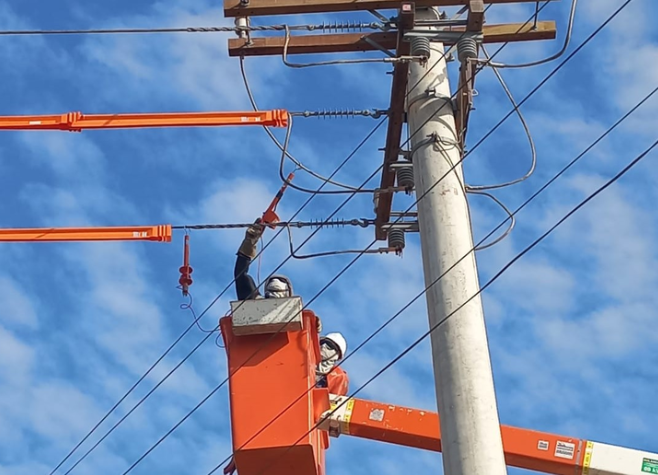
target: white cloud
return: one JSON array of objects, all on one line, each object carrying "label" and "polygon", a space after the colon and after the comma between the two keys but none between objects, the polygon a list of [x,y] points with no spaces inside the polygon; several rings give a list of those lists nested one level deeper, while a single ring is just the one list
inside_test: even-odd
[{"label": "white cloud", "polygon": [[17,282],[8,276],[0,276],[0,300],[3,304],[0,313],[0,321],[7,322],[31,328],[36,328],[38,324],[37,310],[32,302],[33,297],[28,295],[19,285]]}]

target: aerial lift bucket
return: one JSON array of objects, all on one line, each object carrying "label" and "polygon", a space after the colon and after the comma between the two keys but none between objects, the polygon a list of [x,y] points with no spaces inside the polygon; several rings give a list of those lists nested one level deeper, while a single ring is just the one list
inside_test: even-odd
[{"label": "aerial lift bucket", "polygon": [[314,312],[302,309],[301,298],[294,298],[262,299],[232,302],[232,316],[221,318],[220,324],[228,357],[229,390],[234,458],[239,475],[324,475],[324,452],[329,444],[328,432],[314,428],[320,415],[329,409],[329,396],[326,389],[314,388],[316,366],[320,359],[319,340]]}]

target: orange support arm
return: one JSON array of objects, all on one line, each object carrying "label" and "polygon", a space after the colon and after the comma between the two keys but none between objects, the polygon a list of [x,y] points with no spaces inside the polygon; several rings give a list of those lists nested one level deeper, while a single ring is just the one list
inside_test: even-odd
[{"label": "orange support arm", "polygon": [[190,113],[159,113],[137,114],[91,114],[87,115],[77,112],[59,115],[17,116],[0,116],[0,130],[59,130],[79,132],[85,129],[107,129],[130,128],[165,127],[224,126],[254,125],[278,127],[286,127],[288,123],[288,112],[284,110],[272,110],[253,112],[212,112]]},{"label": "orange support arm", "polygon": [[[350,399],[321,424],[321,428],[329,431],[330,435],[335,436],[342,434],[405,446],[441,452],[441,439],[439,417],[437,413],[357,399]],[[575,438],[501,425],[502,436],[507,465],[557,475],[571,475],[584,473],[585,457],[588,441]],[[332,410],[348,398],[332,395]]]},{"label": "orange support arm", "polygon": [[57,241],[61,242],[68,241],[146,241],[171,242],[172,234],[172,225],[158,225],[156,226],[138,226],[104,227],[50,228],[1,229],[0,230],[0,242],[24,242],[39,241],[50,242]]}]

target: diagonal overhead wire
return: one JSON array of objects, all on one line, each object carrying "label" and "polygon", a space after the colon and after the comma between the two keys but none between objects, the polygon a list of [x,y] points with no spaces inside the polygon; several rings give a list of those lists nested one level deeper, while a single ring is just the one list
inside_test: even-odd
[{"label": "diagonal overhead wire", "polygon": [[[130,388],[73,448],[49,474],[52,475],[66,462],[117,408],[171,351],[228,290],[235,281],[235,277],[211,302],[186,329]],[[66,472],[68,474],[83,460],[133,411],[174,372],[211,336],[209,332],[184,358],[181,362],[177,365],[135,406],[108,432]],[[358,151],[368,142],[385,122],[382,118],[337,168],[332,175],[336,173],[355,156]],[[263,247],[255,258],[260,256],[283,231],[283,226]],[[311,195],[293,215],[290,219],[294,219],[313,199],[317,195]],[[301,247],[321,229],[317,228],[300,246]],[[288,256],[272,273],[273,274],[292,257]],[[327,183],[323,183],[318,189],[321,190]]]},{"label": "diagonal overhead wire", "polygon": [[[98,428],[134,390],[194,326],[232,285],[235,280],[234,278],[224,289],[181,335],[147,371],[101,419],[66,456],[49,475],[53,475],[72,455]],[[89,450],[65,474],[69,473],[83,460],[122,422],[140,405],[174,372],[207,340],[212,333],[208,333],[205,338],[188,353],[181,362],[177,365],[145,396],[116,424]],[[354,155],[376,131],[384,122],[380,122],[357,147],[341,164],[332,174],[329,178],[333,177]],[[290,219],[294,218],[318,193],[312,195]],[[261,250],[256,257],[259,257],[262,253],[280,233],[282,228]],[[384,165],[376,169],[371,176],[363,182],[363,187]],[[328,219],[344,206],[355,194],[353,193]],[[316,233],[314,232],[296,249],[299,250]],[[286,146],[281,147],[284,158],[287,153],[287,139]],[[510,42],[506,42],[494,55],[494,56]],[[317,191],[321,190],[327,184],[326,180]],[[432,68],[439,64],[440,59],[433,64]],[[551,1],[547,0],[544,7]],[[282,263],[273,273],[280,268]]]},{"label": "diagonal overhead wire", "polygon": [[[164,440],[197,410],[202,405],[222,386],[228,381],[228,377],[207,396],[180,421],[162,437],[145,453],[134,463],[129,468],[124,474],[124,475],[128,473],[137,465]],[[586,42],[589,42],[602,28],[604,26],[621,11],[621,9],[616,13],[595,32]],[[363,254],[363,253],[358,256],[345,268],[341,272],[338,277],[348,268],[356,262]],[[559,69],[574,55],[573,54],[556,68]],[[465,157],[465,156],[448,172],[449,174],[455,167],[461,163]],[[506,43],[495,53],[493,57],[500,52],[500,50],[508,44]],[[435,186],[448,174],[446,174],[433,185]],[[377,241],[373,241],[373,242],[366,250],[370,248]],[[630,3],[631,0],[628,0],[627,4]],[[432,186],[428,192],[432,191]],[[332,282],[327,285],[331,285],[336,278]],[[422,195],[416,202],[420,199],[422,199]],[[537,91],[534,91],[532,94]]]},{"label": "diagonal overhead wire", "polygon": [[[432,285],[436,283],[458,264],[480,246],[509,220],[511,219],[561,176],[581,159],[646,102],[658,92],[658,88],[655,88],[610,127],[597,139],[580,154],[577,156],[552,178],[538,190],[488,234],[477,243],[473,247],[470,251],[456,262],[440,276]],[[367,338],[340,363],[339,366],[343,364],[352,355],[360,349],[371,340],[425,293],[426,288],[422,293],[418,294],[415,298],[395,314]],[[298,399],[294,401],[278,415],[249,439],[245,444],[248,443],[256,437],[268,426],[276,420],[306,394],[302,394]],[[211,475],[228,461],[232,455],[231,454],[207,474]],[[622,10],[625,5],[610,18],[611,19]],[[597,34],[601,29],[597,29],[593,35]]]},{"label": "diagonal overhead wire", "polygon": [[[355,396],[411,351],[441,325],[463,308],[467,304],[489,287],[520,259],[540,243],[579,210],[628,172],[655,149],[658,145],[657,140],[613,177],[583,200],[528,246],[505,265],[481,288],[453,311],[435,324],[415,341],[383,367],[335,407],[328,412],[327,417],[333,414]],[[318,428],[321,420],[308,431],[301,436],[296,442],[255,475],[263,475],[267,470],[271,466],[293,447],[301,441],[310,433]],[[439,276],[415,297],[408,305],[423,295],[439,281],[442,276]]]},{"label": "diagonal overhead wire", "polygon": [[[142,403],[144,402],[146,398],[152,394],[154,390],[158,387],[177,369],[205,342],[210,334],[208,334],[198,345],[194,347],[192,351],[175,367],[167,374],[163,380],[159,382],[157,386],[150,391],[138,404],[131,409],[129,413],[116,424],[109,432],[105,434],[105,436],[84,455],[82,459],[78,460],[74,466],[65,473],[69,473],[101,443],[110,433]],[[122,399],[122,400],[113,407],[106,415],[92,430],[72,451],[67,457],[67,460],[72,454],[97,428],[110,414],[110,413],[114,411],[120,402],[125,399],[129,393],[133,391],[138,384],[147,376],[145,374],[129,391]],[[187,333],[193,326],[210,308],[233,283],[232,281],[222,292],[199,316],[197,320],[191,325],[188,328],[185,333]],[[147,375],[151,371],[166,354],[165,354],[147,371]],[[170,346],[166,353],[168,353],[180,340],[184,334],[174,343],[174,344]],[[270,245],[270,244],[278,235],[280,232],[273,237],[263,249],[261,252]],[[372,176],[368,178],[364,184],[365,185],[382,167],[380,166],[373,174]],[[297,249],[300,249],[315,233],[315,232],[304,241]],[[502,48],[504,48],[510,42],[506,42],[492,57],[495,57]],[[313,194],[302,207],[302,210],[306,206],[311,199],[317,195]],[[333,176],[346,162],[351,156],[343,162],[343,164],[331,175]],[[355,195],[353,194],[348,199],[336,212],[344,206],[344,204],[352,198]],[[440,62],[440,58],[432,67],[433,68]],[[327,285],[331,285],[336,279],[335,279]],[[548,1],[543,5],[545,6],[550,2]],[[384,122],[380,122],[377,127],[378,127]],[[65,462],[63,460],[58,467]],[[285,157],[285,148],[283,151]],[[374,133],[374,129],[370,134]],[[56,469],[51,473],[53,473],[58,469]],[[277,269],[281,267],[282,263]],[[337,276],[338,278],[342,273]],[[325,182],[323,186],[327,183]],[[296,212],[295,216],[298,214]],[[284,263],[288,260],[286,259]],[[344,268],[343,272],[346,270]],[[322,187],[319,188],[322,189]]]},{"label": "diagonal overhead wire", "polygon": [[[584,150],[574,158],[511,213],[511,216],[503,220],[440,276],[436,282],[445,276],[460,263],[498,231],[510,219],[515,216],[532,202],[551,185],[563,175],[601,142],[658,92],[658,87],[656,87],[605,131]],[[412,305],[430,288],[428,287],[418,294],[381,325],[343,359],[337,366],[343,366],[348,360],[408,309]],[[291,403],[267,424],[246,441],[241,448],[248,444],[305,396],[310,391],[315,387],[311,386],[306,393],[301,394],[298,398]],[[228,456],[207,474],[211,475],[228,461],[232,456]]]}]

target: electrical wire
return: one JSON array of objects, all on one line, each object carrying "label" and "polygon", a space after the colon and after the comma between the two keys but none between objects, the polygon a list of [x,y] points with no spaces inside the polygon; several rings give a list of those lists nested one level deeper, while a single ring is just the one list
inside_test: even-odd
[{"label": "electrical wire", "polygon": [[[521,258],[540,243],[574,214],[624,175],[649,154],[658,144],[658,139],[652,145],[634,159],[618,173],[577,205],[534,241],[511,260],[483,286],[475,293],[453,311],[436,323],[415,341],[378,371],[369,379],[326,414],[325,419],[333,414],[392,366],[400,360],[440,326],[488,288]],[[280,455],[276,458],[275,462],[282,457],[322,423],[321,419]],[[443,274],[427,286],[408,303],[403,307],[404,311],[414,302],[434,286],[443,276]],[[263,475],[274,462],[270,462],[265,468],[255,475]]]},{"label": "electrical wire", "polygon": [[[606,137],[616,128],[658,91],[657,87],[607,130],[585,150],[575,158],[557,174],[529,198],[477,244],[465,255],[433,282],[428,288],[432,286],[472,252],[502,227],[507,220],[512,218],[538,196],[542,192]],[[404,307],[386,322],[344,359],[338,366],[342,365],[346,360],[386,327],[412,304],[425,293],[426,289],[415,297],[411,302]],[[251,437],[245,444],[249,443],[268,426],[276,420],[306,394],[302,394],[297,400],[292,403],[264,427]],[[230,455],[212,470],[208,475],[211,475],[228,461],[232,455]],[[605,22],[603,27],[622,10],[630,1],[625,4]],[[434,186],[443,179],[448,174],[446,173]],[[599,29],[594,34],[598,33]],[[652,148],[656,146],[655,143]]]},{"label": "electrical wire", "polygon": [[[309,189],[301,187],[295,184],[285,176],[284,169],[286,155],[285,154],[280,157],[279,170],[278,169],[280,180],[291,188],[300,191],[308,193],[314,191]],[[327,190],[318,194],[343,194],[366,193],[372,193],[378,190],[364,189],[361,187],[350,190]],[[291,130],[293,119],[289,114],[288,126]],[[301,164],[297,161],[293,161],[299,168]],[[317,177],[315,173],[313,171],[312,175]],[[307,171],[305,166],[302,170]]]},{"label": "electrical wire", "polygon": [[[306,166],[286,151],[284,156],[287,156],[297,167],[318,179],[339,187],[354,191],[357,188],[330,180],[323,176],[318,174]],[[239,56],[241,74],[249,100],[254,110],[258,113],[259,109],[255,100],[246,74],[244,56]],[[264,126],[262,127],[270,138],[281,151],[284,150],[282,145],[268,127]],[[288,184],[293,188],[297,189],[296,185]],[[323,190],[321,194],[325,194],[328,192]]]},{"label": "electrical wire", "polygon": [[[491,63],[489,60],[484,63],[491,67],[500,69],[503,68],[525,68],[545,64],[561,57],[567,50],[571,40],[573,28],[575,21],[575,16],[578,0],[572,0],[570,14],[568,22],[568,26],[563,47],[555,54],[547,58],[531,62],[519,64],[513,64]],[[538,10],[535,18],[538,18]],[[535,21],[535,29],[537,24]]]},{"label": "electrical wire", "polygon": [[289,251],[293,258],[301,260],[322,257],[349,254],[367,253],[372,254],[378,254],[396,252],[396,249],[392,248],[382,248],[375,250],[339,250],[301,255],[297,254],[294,249],[292,233],[290,227],[286,227],[288,233]]},{"label": "electrical wire", "polygon": [[395,57],[373,58],[346,60],[334,60],[317,62],[303,63],[292,63],[287,59],[289,45],[291,37],[289,28],[285,27],[285,37],[282,55],[282,62],[287,66],[293,68],[304,68],[321,66],[354,64],[371,63],[394,63],[418,61],[419,62],[423,60],[423,58],[419,56],[407,56],[409,55]]},{"label": "electrical wire", "polygon": [[[179,304],[179,308],[182,310],[188,310],[192,314],[194,322],[200,331],[204,333],[213,333],[219,330],[216,328],[212,330],[207,330],[202,327],[198,321],[195,311],[193,307],[193,299],[192,294],[188,291],[188,302]],[[181,286],[177,286],[176,289],[181,289]]]},{"label": "electrical wire", "polygon": [[[657,87],[646,96],[612,125],[583,151],[573,159],[548,181],[534,193],[523,203],[510,214],[514,217],[533,201],[551,185],[593,149],[654,95],[658,91]],[[396,319],[426,292],[424,290],[403,307],[372,333],[361,343],[335,366],[343,366],[347,360],[362,348]],[[476,244],[463,256],[458,260],[439,277],[440,279],[457,266],[461,261],[467,257],[500,229],[509,218],[507,218],[502,221]],[[291,403],[267,424],[263,427],[242,445],[244,446],[250,442],[298,402],[302,398],[308,393],[304,393]],[[228,461],[231,456],[229,456],[211,471],[207,475],[211,475]],[[312,386],[307,392],[312,390],[315,386]]]},{"label": "electrical wire", "polygon": [[[78,449],[98,428],[170,352],[196,324],[192,323],[167,349],[113,406],[101,419],[65,457],[52,471],[50,475],[54,474]],[[150,391],[116,424],[87,452],[65,473],[68,474],[83,460],[126,418],[140,405],[189,358],[211,335],[207,334],[205,338],[197,345]],[[383,117],[343,161],[330,176],[330,179],[341,170],[372,137],[385,122]],[[235,277],[198,316],[197,321],[203,317],[235,282]],[[316,195],[311,195],[292,216],[291,221],[313,200]],[[284,231],[282,227],[263,248],[261,253],[270,246],[273,241]],[[274,273],[292,257],[288,256],[273,272],[270,276]],[[322,183],[318,190],[322,190],[326,183]],[[302,245],[315,235],[315,231]]]},{"label": "electrical wire", "polygon": [[381,30],[383,26],[376,22],[365,23],[361,22],[344,22],[333,25],[324,23],[316,25],[309,24],[305,25],[265,25],[261,26],[203,27],[157,28],[129,28],[107,29],[72,29],[50,30],[10,30],[0,31],[0,36],[71,35],[104,34],[145,34],[168,33],[237,33],[247,31],[284,31],[286,27],[290,30],[300,31],[333,30],[349,30],[376,29]]},{"label": "electrical wire", "polygon": [[507,215],[510,221],[509,225],[502,235],[497,238],[491,242],[484,245],[476,246],[473,251],[478,251],[490,248],[497,244],[510,235],[516,224],[516,219],[507,206],[495,196],[489,193],[481,191],[470,191],[467,193],[485,196],[489,198],[493,201],[500,206]]},{"label": "electrical wire", "polygon": [[[537,162],[537,155],[535,143],[527,123],[509,88],[498,70],[494,68],[493,71],[511,103],[514,108],[514,110],[517,114],[527,136],[531,152],[531,165],[526,174],[519,178],[505,183],[492,185],[467,185],[467,190],[485,190],[498,189],[514,185],[522,182],[529,178],[535,171]],[[489,56],[484,45],[481,45],[483,53],[489,60]]]},{"label": "electrical wire", "polygon": [[[137,461],[130,467],[126,473],[128,473],[135,466],[156,447],[170,434],[181,424],[194,412],[210,397],[225,383],[228,379],[227,379],[216,388],[203,400],[189,413],[187,414],[183,420],[182,420],[175,426],[152,447]],[[331,285],[335,280],[336,279],[342,275],[342,272],[343,272],[352,265],[355,261],[351,261],[353,262],[351,263],[345,268],[343,270],[338,276],[327,285]],[[499,48],[499,50],[491,57],[495,57],[495,55],[505,47],[509,42],[506,42],[506,43]],[[377,173],[382,167],[381,166],[373,173]],[[196,348],[191,351],[193,352],[189,354],[187,358],[195,351],[196,351]],[[437,65],[440,60],[437,60],[437,61],[433,67]],[[383,122],[383,121],[378,124],[379,127]],[[543,5],[545,6],[549,3],[547,2]],[[374,129],[372,133],[375,133],[373,132],[377,129]],[[310,237],[305,241],[306,243]],[[269,241],[271,242],[267,244],[269,245],[272,241]],[[302,247],[304,244],[305,243],[302,243]],[[177,368],[174,368],[174,372],[175,370]],[[336,172],[333,173],[337,173],[338,169]],[[411,138],[410,136],[408,140]],[[345,204],[347,201],[343,203]],[[350,197],[348,200],[348,202],[350,198],[351,199]],[[200,346],[199,344],[197,347],[197,349],[199,345]],[[417,82],[416,86],[418,84]],[[368,180],[370,179],[369,177]],[[277,235],[278,237],[278,232]],[[203,343],[202,341],[201,343]],[[340,170],[340,167],[339,168]],[[437,183],[438,185],[438,182]],[[342,208],[342,205],[341,206]],[[357,258],[358,260],[358,257]]]},{"label": "electrical wire", "polygon": [[[128,473],[159,445],[197,410],[213,395],[227,382],[231,375],[230,374],[228,378],[227,378],[210,392],[199,404],[193,408],[176,424],[166,433],[141,456],[132,464],[124,474],[124,475]],[[359,259],[363,255],[363,251],[354,259],[333,279],[320,291],[322,292],[336,280]],[[510,42],[506,42],[496,51],[492,57],[494,57]],[[433,185],[436,186],[448,174],[446,174]],[[432,186],[423,196],[424,196],[434,188]],[[369,249],[376,241],[373,241],[368,248]],[[374,172],[378,172],[381,166]],[[439,60],[434,64],[436,65],[441,60]],[[459,90],[455,92],[456,95],[459,91]],[[422,196],[421,197],[417,199],[422,199]],[[451,170],[447,173],[449,173],[453,170]],[[368,182],[366,181],[364,184]],[[558,66],[561,67],[562,65]],[[366,179],[369,180],[370,178]]]},{"label": "electrical wire", "polygon": [[[138,464],[163,441],[175,430],[200,407],[218,390],[228,381],[228,377],[214,389],[196,406],[180,421],[173,427],[163,436],[145,453],[125,472],[124,471],[124,475],[128,473]],[[351,262],[328,284],[325,287],[321,292],[322,292],[338,278],[348,269],[356,262],[363,253],[361,253]],[[504,47],[510,43],[506,42],[496,51],[492,57],[492,58],[496,56]],[[436,182],[428,191],[428,192],[441,181],[447,174]],[[432,67],[434,67],[440,62],[440,58],[439,61],[438,59]],[[383,167],[381,166],[373,173],[376,173]],[[364,182],[364,184],[374,176],[374,174],[371,177],[367,178],[366,182]],[[348,200],[343,203],[339,209],[348,201],[352,198],[350,197]],[[544,7],[548,4],[550,0],[548,0],[544,5],[542,8]],[[369,247],[373,247],[371,246],[377,241],[373,241]],[[456,167],[460,162],[461,164],[461,160],[455,165]],[[459,90],[455,92],[455,96],[459,91]],[[560,68],[564,63],[561,65],[557,67]],[[431,116],[428,120],[428,121],[431,120]],[[524,24],[520,27],[523,28]],[[408,140],[412,139],[411,138],[410,136]],[[453,170],[451,170],[447,173],[449,173]],[[422,195],[421,197],[418,199],[422,199]],[[417,84],[413,87],[417,86],[418,82]],[[426,192],[423,196],[427,194]],[[309,241],[307,239],[305,242]],[[304,243],[302,243],[303,247]],[[477,70],[476,73],[477,75]],[[380,124],[382,123],[381,121]],[[258,349],[257,352],[259,351]],[[229,377],[230,379],[230,374]]]},{"label": "electrical wire", "polygon": [[[268,223],[268,226],[283,227],[294,227],[298,228],[311,227],[341,227],[350,226],[366,228],[375,224],[374,220],[365,218],[353,218],[351,219],[319,220],[305,221],[282,221],[274,223]],[[221,224],[210,224],[182,225],[172,226],[172,230],[201,230],[224,229],[232,229],[249,228],[254,223],[225,223]]]}]

